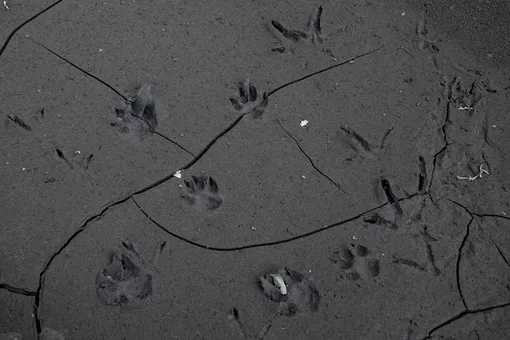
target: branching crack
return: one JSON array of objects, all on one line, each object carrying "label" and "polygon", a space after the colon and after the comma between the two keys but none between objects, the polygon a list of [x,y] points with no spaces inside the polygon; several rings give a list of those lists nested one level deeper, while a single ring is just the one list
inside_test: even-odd
[{"label": "branching crack", "polygon": [[[137,195],[144,193],[166,182],[174,177],[175,170],[171,173],[139,190],[130,192],[122,197],[108,203],[97,213],[84,220],[78,228],[55,253],[53,253],[45,264],[39,275],[39,284],[35,295],[34,310],[34,315],[37,333],[40,333],[42,329],[41,320],[39,316],[39,310],[46,273],[54,259],[80,234],[85,231],[88,225],[91,221],[100,219],[109,209],[121,204]],[[254,244],[235,248],[218,248],[201,245],[169,231],[152,219],[142,209],[142,211],[150,220],[167,233],[179,239],[188,243],[205,249],[221,251],[230,251],[267,246],[283,243],[306,237],[337,226],[359,218],[364,214],[388,204],[386,203],[382,205],[367,211],[357,216],[324,227],[289,239],[258,244]],[[180,171],[188,169],[201,159],[208,150],[221,138],[235,127],[242,119],[246,115],[252,114],[258,107],[257,105],[252,111],[241,114],[228,126],[214,137],[197,155],[184,166],[177,170]],[[287,83],[271,91],[267,97],[286,87],[299,82],[308,78],[339,66],[344,65],[352,61],[375,52],[386,46],[384,45],[373,50],[354,57],[348,60],[334,65]],[[109,85],[50,50],[46,47],[34,40],[38,44],[65,61],[74,67],[102,83],[124,98],[122,94]],[[401,200],[408,199],[422,194],[414,194]]]},{"label": "branching crack", "polygon": [[420,340],[424,340],[431,339],[431,335],[438,330],[449,325],[454,322],[461,319],[467,315],[470,315],[490,312],[494,310],[501,309],[510,306],[510,302],[506,302],[501,304],[488,307],[479,309],[469,310],[471,309],[466,309],[458,314],[436,326],[429,331],[427,336]]},{"label": "branching crack", "polygon": [[318,168],[310,157],[303,149],[300,144],[295,137],[292,136],[282,125],[278,119],[276,119],[276,121],[283,131],[292,139],[293,139],[296,144],[300,150],[309,161],[313,168],[324,177],[340,190],[345,193],[347,192],[336,182]]},{"label": "branching crack", "polygon": [[9,35],[0,50],[0,58],[10,41],[16,33],[18,31],[24,26],[30,22],[46,12],[64,0],[59,0],[40,11],[30,18],[26,20],[16,27]]}]

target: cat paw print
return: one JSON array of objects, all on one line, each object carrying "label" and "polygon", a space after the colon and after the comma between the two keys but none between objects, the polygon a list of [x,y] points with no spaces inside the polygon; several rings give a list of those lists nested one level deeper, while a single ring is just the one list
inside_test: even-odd
[{"label": "cat paw print", "polygon": [[252,118],[258,118],[262,116],[268,103],[268,96],[265,91],[262,96],[259,95],[257,90],[255,86],[247,79],[239,83],[239,94],[235,96],[230,98],[230,102],[235,110],[243,114],[251,114]]},{"label": "cat paw print", "polygon": [[369,279],[377,277],[380,271],[379,260],[372,255],[370,253],[368,248],[362,245],[357,245],[351,244],[348,246],[343,245],[336,251],[335,251],[330,259],[332,263],[336,264],[338,267],[342,277],[351,281],[355,281],[359,279]]},{"label": "cat paw print", "polygon": [[209,176],[192,176],[192,180],[185,180],[182,187],[181,198],[188,204],[196,207],[201,210],[214,210],[220,207],[223,202],[219,195],[219,187],[215,180]]}]

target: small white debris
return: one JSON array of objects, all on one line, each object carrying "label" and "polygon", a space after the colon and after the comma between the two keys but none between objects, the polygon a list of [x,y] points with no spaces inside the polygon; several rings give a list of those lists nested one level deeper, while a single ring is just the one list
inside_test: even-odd
[{"label": "small white debris", "polygon": [[74,153],[74,155],[77,155],[81,154],[81,151],[79,150],[75,150]]},{"label": "small white debris", "polygon": [[22,171],[26,171],[26,168],[22,168]]},{"label": "small white debris", "polygon": [[307,125],[308,124],[308,120],[302,120],[300,124],[301,127],[303,127]]},{"label": "small white debris", "polygon": [[473,177],[474,176],[458,176],[456,177],[460,180],[464,180],[473,181],[477,179],[477,178],[481,178],[484,173],[486,174],[490,174],[487,170],[483,169],[483,163],[482,163],[479,168],[479,174]]},{"label": "small white debris", "polygon": [[103,52],[103,49],[101,48],[99,48],[99,52]]},{"label": "small white debris", "polygon": [[304,179],[307,177],[303,175],[301,177]]},{"label": "small white debris", "polygon": [[256,230],[256,228],[255,227],[251,227],[251,230]]},{"label": "small white debris", "polygon": [[353,241],[354,240],[356,240],[359,239],[355,236],[352,236]]},{"label": "small white debris", "polygon": [[351,60],[347,63],[352,64],[354,63],[354,60]]},{"label": "small white debris", "polygon": [[502,212],[502,214],[506,216],[507,215],[506,212]]},{"label": "small white debris", "polygon": [[271,275],[276,286],[280,289],[280,293],[283,295],[286,295],[287,293],[287,288],[283,279],[281,275],[279,274],[269,274]]},{"label": "small white debris", "polygon": [[405,16],[406,12],[405,11],[401,13],[401,16]]},{"label": "small white debris", "polygon": [[176,58],[171,59],[174,61],[178,61],[179,59],[175,57]]},{"label": "small white debris", "polygon": [[173,175],[173,177],[180,178],[178,179],[182,178],[182,170],[180,170],[176,171]]},{"label": "small white debris", "polygon": [[462,106],[457,109],[462,110],[473,110],[473,107],[469,107],[465,106],[465,107]]},{"label": "small white debris", "polygon": [[7,1],[3,1],[3,4],[6,9],[9,10],[9,8],[7,4]]},{"label": "small white debris", "polygon": [[492,125],[493,128],[496,128],[496,125]]}]

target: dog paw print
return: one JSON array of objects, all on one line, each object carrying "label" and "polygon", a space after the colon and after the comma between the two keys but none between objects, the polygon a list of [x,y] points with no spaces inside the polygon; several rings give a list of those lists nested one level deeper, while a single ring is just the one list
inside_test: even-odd
[{"label": "dog paw print", "polygon": [[120,251],[111,252],[109,264],[96,276],[97,292],[99,298],[108,305],[112,306],[138,302],[146,298],[152,294],[157,263],[162,252],[163,252],[166,242],[159,244],[154,258],[150,264],[142,259],[131,242],[127,240],[122,242],[122,247]]},{"label": "dog paw print", "polygon": [[147,133],[155,130],[158,125],[156,114],[156,110],[155,101],[151,92],[153,87],[149,83],[141,86],[135,98],[127,102],[124,108],[115,108],[117,121],[109,123],[111,126],[115,128],[117,132],[123,135],[136,135],[140,137]]},{"label": "dog paw print", "polygon": [[338,250],[334,252],[330,260],[338,266],[342,277],[351,281],[355,281],[361,278],[364,279],[369,279],[377,277],[380,271],[379,260],[370,254],[370,252],[367,247],[360,245],[355,245],[351,244],[348,246],[342,245]]},{"label": "dog paw print", "polygon": [[247,79],[239,83],[239,94],[235,96],[230,98],[230,102],[235,110],[243,114],[251,114],[252,118],[258,118],[262,116],[268,103],[268,96],[266,92],[263,93],[262,98],[258,93],[256,87]]},{"label": "dog paw print", "polygon": [[209,176],[192,176],[192,180],[185,180],[182,187],[181,198],[188,204],[196,207],[202,210],[214,210],[220,207],[223,202],[219,195],[219,187],[215,180]]},{"label": "dog paw print", "polygon": [[321,299],[319,292],[312,281],[307,278],[302,274],[289,268],[281,269],[274,273],[268,273],[260,278],[260,283],[266,297],[268,297],[271,301],[280,303],[277,313],[277,315],[283,315],[289,317],[293,317],[302,314],[306,314],[318,311]]}]

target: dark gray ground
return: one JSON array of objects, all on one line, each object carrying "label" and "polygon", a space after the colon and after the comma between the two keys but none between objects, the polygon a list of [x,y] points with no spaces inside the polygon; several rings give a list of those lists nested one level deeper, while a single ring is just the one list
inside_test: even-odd
[{"label": "dark gray ground", "polygon": [[[0,8],[0,36],[1,160],[0,279],[0,339],[43,339],[451,339],[510,339],[510,117],[510,84],[509,3],[502,1],[402,1],[285,2],[253,1],[214,1],[192,4],[182,1],[61,1],[46,11],[51,1],[11,0]],[[148,89],[117,118],[115,108],[125,108],[143,84],[151,84],[157,122],[148,109],[136,116],[136,102],[152,107]],[[318,5],[323,5],[321,31],[306,28]],[[272,19],[277,21],[296,39],[279,37]],[[284,296],[272,280],[279,272],[287,290]],[[248,79],[246,95],[239,94],[239,82]],[[260,278],[265,277],[266,296],[261,286]],[[180,169],[182,178],[171,176]]]}]

